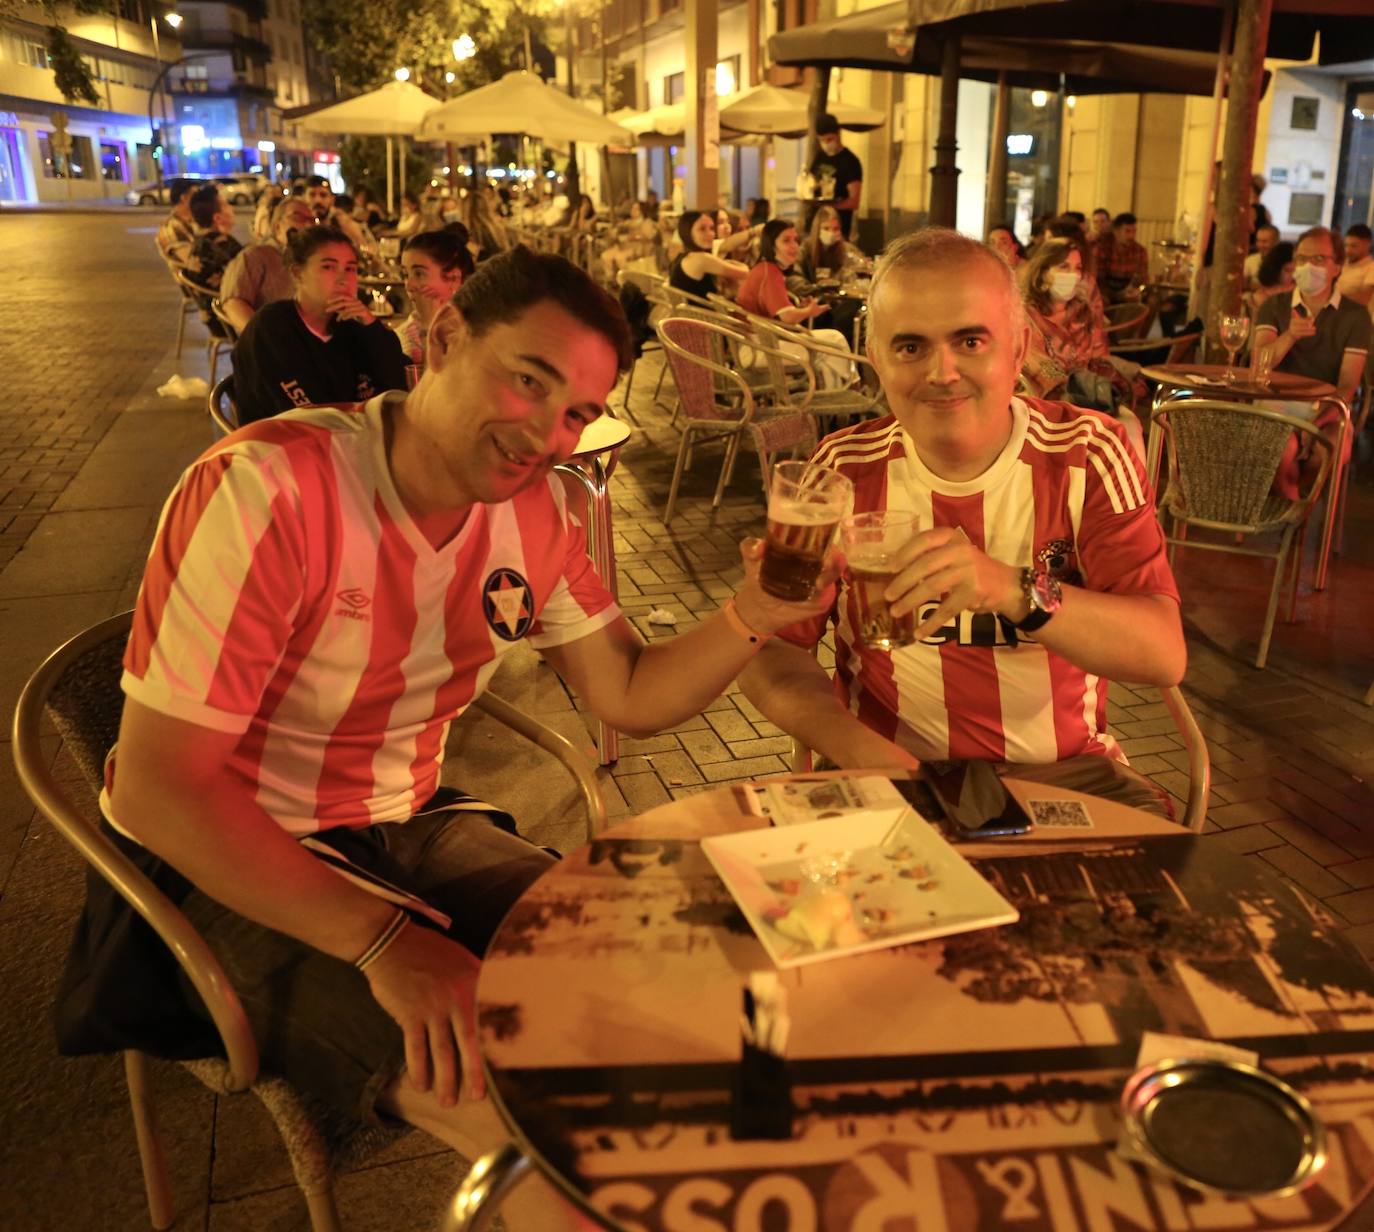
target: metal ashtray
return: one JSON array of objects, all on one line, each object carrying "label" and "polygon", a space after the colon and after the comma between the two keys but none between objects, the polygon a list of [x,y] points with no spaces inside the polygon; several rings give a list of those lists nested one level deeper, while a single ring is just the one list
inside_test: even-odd
[{"label": "metal ashtray", "polygon": [[1279,1197],[1295,1194],[1311,1183],[1327,1163],[1326,1132],[1306,1099],[1289,1085],[1253,1066],[1224,1060],[1185,1058],[1163,1060],[1136,1071],[1127,1082],[1121,1097],[1122,1120],[1131,1145],[1139,1158],[1194,1189],[1236,1198]]}]

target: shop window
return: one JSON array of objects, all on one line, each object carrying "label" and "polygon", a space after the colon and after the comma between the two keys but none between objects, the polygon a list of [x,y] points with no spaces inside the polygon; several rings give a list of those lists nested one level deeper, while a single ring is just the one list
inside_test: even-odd
[{"label": "shop window", "polygon": [[107,142],[101,141],[100,149],[101,178],[107,181],[126,182],[129,178],[125,155],[125,145],[120,142]]},{"label": "shop window", "polygon": [[42,133],[38,135],[43,178],[60,179],[70,177],[74,179],[93,179],[94,163],[90,138],[82,136],[73,136],[71,154],[66,158],[55,155],[50,145],[50,134]]}]

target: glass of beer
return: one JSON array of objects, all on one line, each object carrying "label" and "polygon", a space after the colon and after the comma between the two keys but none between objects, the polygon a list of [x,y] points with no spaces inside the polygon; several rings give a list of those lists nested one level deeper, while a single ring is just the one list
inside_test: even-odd
[{"label": "glass of beer", "polygon": [[893,511],[873,511],[846,517],[841,526],[841,539],[857,608],[857,633],[859,642],[865,646],[889,650],[913,644],[916,625],[916,609],[895,617],[883,592],[900,570],[897,553],[920,531],[916,515]]},{"label": "glass of beer", "polygon": [[760,585],[771,596],[798,603],[812,597],[824,565],[824,559],[838,524],[852,506],[852,483],[839,472],[805,462],[781,462],[773,468],[769,493],[767,534],[760,572]]}]

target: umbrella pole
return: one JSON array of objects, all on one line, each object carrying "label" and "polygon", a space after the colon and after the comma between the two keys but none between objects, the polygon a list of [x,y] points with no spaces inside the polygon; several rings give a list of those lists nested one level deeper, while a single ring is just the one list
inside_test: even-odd
[{"label": "umbrella pole", "polygon": [[393,140],[391,136],[387,134],[385,142],[386,182],[387,208],[388,216],[395,216],[392,153]]},{"label": "umbrella pole", "polygon": [[1219,346],[1220,316],[1238,312],[1242,301],[1244,260],[1248,246],[1251,199],[1251,175],[1258,113],[1273,0],[1251,0],[1239,7],[1227,97],[1228,103],[1221,175],[1216,204],[1217,232],[1204,328],[1209,354]]},{"label": "umbrella pole", "polygon": [[958,35],[950,35],[944,41],[942,51],[940,113],[940,123],[935,148],[936,161],[931,171],[929,222],[936,226],[955,227],[957,215],[957,186],[959,171],[956,160],[959,70],[960,66],[960,41]]},{"label": "umbrella pole", "polygon": [[404,192],[406,179],[405,168],[406,164],[405,149],[405,139],[403,135],[398,135],[396,142],[396,155],[397,167],[396,171],[398,188],[398,192]]},{"label": "umbrella pole", "polygon": [[1217,148],[1219,139],[1223,100],[1230,63],[1235,6],[1229,2],[1223,5],[1222,31],[1214,89],[1211,139],[1209,148],[1211,156],[1207,170],[1204,204],[1196,245],[1196,258],[1188,311],[1188,320],[1200,314],[1205,306],[1198,302],[1198,284],[1202,276],[1205,249],[1215,218],[1215,195],[1217,188]]},{"label": "umbrella pole", "polygon": [[1010,89],[1005,71],[999,71],[998,75],[985,202],[985,214],[984,233],[1002,221],[1006,194],[1007,162],[1007,139],[1009,124],[1009,95]]}]

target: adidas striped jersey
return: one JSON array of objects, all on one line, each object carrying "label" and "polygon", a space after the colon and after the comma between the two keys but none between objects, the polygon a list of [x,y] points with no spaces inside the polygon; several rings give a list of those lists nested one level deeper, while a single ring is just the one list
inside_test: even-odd
[{"label": "adidas striped jersey", "polygon": [[[959,526],[988,556],[1016,567],[1041,566],[1064,582],[1107,593],[1178,596],[1142,467],[1113,419],[1060,402],[1012,399],[1013,429],[1007,445],[990,469],[973,481],[951,483],[931,473],[894,417],[860,423],[825,438],[813,458],[844,473],[854,482],[856,512],[891,509],[915,513],[921,526]],[[836,622],[836,689],[846,706],[866,724],[920,758],[976,759],[1043,764],[1090,752],[1125,759],[1106,729],[1107,682],[1078,668],[1019,633],[1012,643],[995,615],[963,612],[920,644],[889,652],[858,645],[853,595],[842,582],[831,614],[783,631],[786,639],[810,648],[823,632],[827,618]],[[917,612],[922,620],[939,606],[934,599]]]},{"label": "adidas striped jersey", "polygon": [[619,610],[588,562],[581,527],[569,516],[556,475],[501,504],[474,506],[456,537],[436,551],[408,515],[393,483],[386,457],[384,413],[402,394],[385,394],[363,405],[295,411],[253,424],[206,452],[186,471],[164,508],[144,576],[124,665],[125,694],[163,714],[241,737],[227,768],[251,786],[262,808],[292,834],[408,818],[437,785],[448,723],[483,691],[504,653],[522,639],[539,648],[583,638],[613,621]]}]

